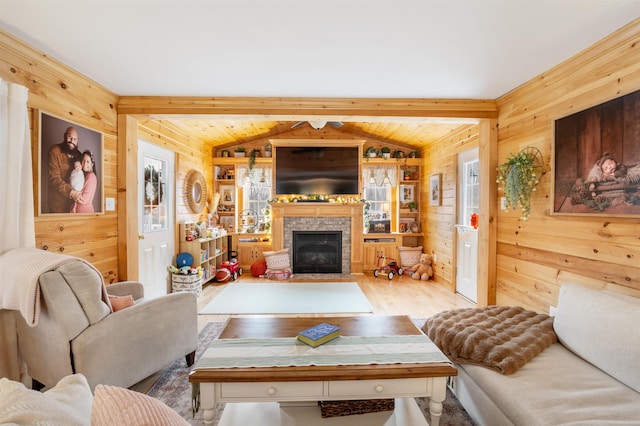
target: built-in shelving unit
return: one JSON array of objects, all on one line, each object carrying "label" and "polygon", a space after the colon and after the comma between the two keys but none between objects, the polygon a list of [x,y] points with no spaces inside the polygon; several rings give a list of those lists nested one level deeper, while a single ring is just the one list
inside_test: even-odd
[{"label": "built-in shelving unit", "polygon": [[194,267],[202,266],[203,274],[203,284],[215,278],[215,273],[220,267],[223,261],[228,259],[228,235],[198,237],[191,241],[185,239],[190,235],[194,235],[193,229],[196,224],[180,224],[180,234],[182,239],[180,242],[180,251],[190,253],[194,259]]}]

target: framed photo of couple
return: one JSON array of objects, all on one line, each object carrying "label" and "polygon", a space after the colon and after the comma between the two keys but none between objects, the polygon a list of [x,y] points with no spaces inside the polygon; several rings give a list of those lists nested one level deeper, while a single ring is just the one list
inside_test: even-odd
[{"label": "framed photo of couple", "polygon": [[103,137],[101,133],[43,112],[39,111],[39,122],[38,197],[39,215],[62,214],[90,214],[103,213]]}]

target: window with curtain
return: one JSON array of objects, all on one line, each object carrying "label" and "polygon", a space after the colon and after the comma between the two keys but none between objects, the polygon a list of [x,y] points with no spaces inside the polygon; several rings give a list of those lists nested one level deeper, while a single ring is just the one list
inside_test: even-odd
[{"label": "window with curtain", "polygon": [[369,220],[387,220],[391,218],[392,194],[392,187],[395,187],[397,183],[397,168],[392,166],[363,166],[363,176],[364,188],[363,192],[365,201],[369,204],[367,215]]},{"label": "window with curtain", "polygon": [[243,188],[242,195],[242,203],[243,209],[240,213],[240,224],[244,229],[245,232],[249,231],[260,232],[267,230],[269,221],[269,201],[272,197],[271,193],[272,189],[272,166],[256,166],[251,170],[246,166],[237,166],[237,185]]}]

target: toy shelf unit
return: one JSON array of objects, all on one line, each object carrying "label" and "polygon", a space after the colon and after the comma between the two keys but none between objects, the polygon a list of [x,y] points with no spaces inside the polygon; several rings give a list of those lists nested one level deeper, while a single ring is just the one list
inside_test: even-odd
[{"label": "toy shelf unit", "polygon": [[[194,262],[193,267],[201,267],[203,272],[203,284],[215,278],[216,271],[220,268],[221,263],[227,259],[228,249],[228,237],[226,234],[219,236],[196,238],[189,242],[183,237],[180,243],[180,251],[189,253],[193,256]],[[188,229],[189,224],[181,224],[181,235],[185,236],[185,228]]]}]

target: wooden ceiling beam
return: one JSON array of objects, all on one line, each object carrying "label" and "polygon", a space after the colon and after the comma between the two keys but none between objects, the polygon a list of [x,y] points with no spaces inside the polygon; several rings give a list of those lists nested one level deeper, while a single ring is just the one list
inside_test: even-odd
[{"label": "wooden ceiling beam", "polygon": [[338,121],[355,121],[353,117],[358,117],[358,121],[372,121],[372,117],[383,118],[431,118],[448,120],[497,118],[498,112],[496,102],[492,100],[379,98],[375,99],[330,98],[257,98],[235,97],[160,97],[124,96],[119,98],[118,113],[156,118],[163,115],[180,115],[189,116],[200,115],[215,116],[219,118],[234,116],[242,116],[248,119],[279,120],[295,120],[304,117],[329,117]]}]

